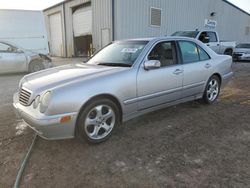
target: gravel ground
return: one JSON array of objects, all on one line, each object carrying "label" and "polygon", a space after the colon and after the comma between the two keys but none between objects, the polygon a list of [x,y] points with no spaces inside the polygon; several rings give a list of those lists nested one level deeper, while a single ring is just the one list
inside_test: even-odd
[{"label": "gravel ground", "polygon": [[[76,140],[48,141],[38,138],[21,182],[21,187],[34,187],[38,188],[49,187],[53,188],[60,187],[105,187],[109,188],[128,187],[233,187],[249,187],[250,183],[250,76],[250,63],[238,63],[234,65],[235,77],[222,92],[216,104],[208,106],[197,102],[191,102],[175,106],[139,117],[120,126],[109,140],[102,144],[95,146],[80,143]],[[19,167],[31,143],[34,134],[23,122],[16,118],[12,105],[12,96],[16,89],[19,81],[23,75],[6,75],[0,77],[0,187],[12,187]]]}]

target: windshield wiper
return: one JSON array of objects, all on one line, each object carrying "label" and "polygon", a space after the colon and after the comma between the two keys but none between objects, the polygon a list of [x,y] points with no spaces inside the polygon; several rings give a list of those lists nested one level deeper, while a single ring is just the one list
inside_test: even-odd
[{"label": "windshield wiper", "polygon": [[120,67],[131,67],[131,65],[123,63],[100,63],[97,65],[110,66],[114,66],[117,67],[115,66]]}]

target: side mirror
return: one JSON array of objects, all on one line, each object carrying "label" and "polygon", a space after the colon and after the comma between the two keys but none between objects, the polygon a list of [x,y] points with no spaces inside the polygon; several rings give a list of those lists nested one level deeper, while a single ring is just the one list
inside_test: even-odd
[{"label": "side mirror", "polygon": [[149,70],[156,69],[161,67],[161,62],[157,60],[149,60],[144,62],[144,66],[145,70]]}]

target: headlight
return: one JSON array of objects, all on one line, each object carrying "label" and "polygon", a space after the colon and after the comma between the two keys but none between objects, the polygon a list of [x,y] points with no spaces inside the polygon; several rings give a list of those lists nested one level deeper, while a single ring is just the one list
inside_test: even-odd
[{"label": "headlight", "polygon": [[35,110],[38,106],[40,102],[40,96],[37,96],[34,101],[33,103],[33,107]]},{"label": "headlight", "polygon": [[43,113],[46,111],[49,105],[51,98],[51,92],[49,91],[44,94],[42,96],[40,100],[40,112]]}]

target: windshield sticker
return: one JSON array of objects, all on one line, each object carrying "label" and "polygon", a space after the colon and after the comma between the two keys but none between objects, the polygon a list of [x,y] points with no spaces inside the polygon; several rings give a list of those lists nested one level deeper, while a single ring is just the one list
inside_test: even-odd
[{"label": "windshield sticker", "polygon": [[139,50],[136,48],[125,48],[120,52],[125,53],[135,53]]}]

